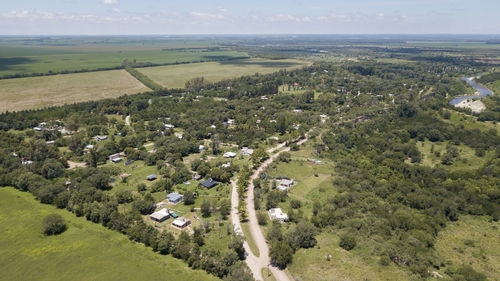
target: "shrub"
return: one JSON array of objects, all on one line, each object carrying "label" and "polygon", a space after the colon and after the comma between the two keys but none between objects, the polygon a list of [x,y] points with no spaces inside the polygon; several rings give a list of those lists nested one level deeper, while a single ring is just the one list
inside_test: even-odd
[{"label": "shrub", "polygon": [[261,225],[267,225],[268,221],[267,220],[267,215],[265,213],[260,212],[256,214],[258,215],[257,216],[258,224]]},{"label": "shrub", "polygon": [[51,214],[47,216],[46,216],[43,221],[43,231],[45,235],[54,235],[59,234],[63,232],[67,229],[67,226],[64,220],[60,215],[55,214]]},{"label": "shrub", "polygon": [[349,251],[354,248],[357,244],[355,237],[349,234],[345,234],[341,236],[339,244],[340,247],[348,251]]}]

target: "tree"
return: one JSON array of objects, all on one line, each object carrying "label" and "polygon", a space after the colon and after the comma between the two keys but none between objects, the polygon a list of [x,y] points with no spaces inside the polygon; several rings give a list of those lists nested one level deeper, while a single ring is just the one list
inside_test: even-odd
[{"label": "tree", "polygon": [[350,234],[345,234],[340,237],[340,239],[339,246],[344,249],[348,251],[349,251],[354,248],[357,244],[356,240],[354,236]]},{"label": "tree", "polygon": [[279,154],[279,161],[287,163],[291,161],[291,154],[287,152],[283,152]]},{"label": "tree", "polygon": [[229,245],[229,248],[234,250],[238,255],[240,260],[246,259],[245,258],[244,240],[242,236],[236,235],[237,236],[233,236]]},{"label": "tree", "polygon": [[188,191],[184,193],[184,198],[183,196],[184,201],[184,205],[191,205],[195,203],[195,196],[194,192],[190,191]]},{"label": "tree", "polygon": [[224,218],[225,220],[230,213],[231,205],[229,200],[227,199],[225,199],[220,202],[219,211],[222,216],[223,220]]},{"label": "tree", "polygon": [[50,214],[45,217],[43,221],[43,231],[45,235],[54,235],[59,234],[63,232],[67,229],[67,226],[64,220],[60,215],[54,214]]},{"label": "tree", "polygon": [[64,171],[64,167],[59,161],[52,159],[46,159],[44,163],[41,170],[42,174],[45,178],[50,179],[56,178],[62,175]]},{"label": "tree", "polygon": [[261,225],[267,225],[268,221],[267,219],[267,215],[265,213],[259,212],[258,211],[257,216],[258,224]]},{"label": "tree", "polygon": [[206,199],[204,199],[200,207],[201,211],[203,217],[209,217],[211,213],[211,204],[210,200]]},{"label": "tree", "polygon": [[314,237],[317,233],[316,228],[310,223],[302,221],[296,225],[290,229],[290,230],[287,234],[287,238],[290,243],[295,249],[302,248],[310,248],[315,246],[317,241]]},{"label": "tree", "polygon": [[289,243],[288,242],[284,240],[280,241],[279,240],[275,240],[271,245],[269,255],[272,263],[273,263],[279,267],[279,268],[284,269],[292,260],[293,254],[293,250]]}]

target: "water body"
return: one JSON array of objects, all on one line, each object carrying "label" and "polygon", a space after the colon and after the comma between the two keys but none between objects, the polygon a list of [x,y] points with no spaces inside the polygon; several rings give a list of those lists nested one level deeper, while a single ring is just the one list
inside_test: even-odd
[{"label": "water body", "polygon": [[474,78],[476,78],[479,76],[475,76],[471,77],[463,77],[460,79],[466,82],[470,85],[476,90],[478,94],[476,95],[471,96],[457,97],[451,100],[450,103],[451,105],[455,105],[463,101],[468,99],[479,98],[483,98],[487,96],[492,96],[493,92],[487,88],[482,85],[479,84],[474,81]]}]

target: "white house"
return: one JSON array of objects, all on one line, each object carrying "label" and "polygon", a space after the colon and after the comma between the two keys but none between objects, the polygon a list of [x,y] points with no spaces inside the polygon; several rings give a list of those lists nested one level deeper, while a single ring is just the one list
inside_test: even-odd
[{"label": "white house", "polygon": [[161,209],[161,210],[154,213],[150,215],[150,218],[155,221],[159,222],[163,222],[164,221],[170,217],[170,215],[167,209]]},{"label": "white house", "polygon": [[199,145],[198,151],[201,152],[205,150],[205,146],[203,145]]},{"label": "white house", "polygon": [[278,187],[277,188],[283,191],[288,190],[294,185],[294,180],[292,179],[282,179],[280,182]]},{"label": "white house", "polygon": [[164,125],[166,129],[171,129],[175,128],[175,126],[171,124],[166,124]]},{"label": "white house", "polygon": [[190,225],[191,223],[192,222],[188,219],[181,217],[182,218],[178,218],[173,221],[172,224],[174,226],[182,229]]},{"label": "white house", "polygon": [[240,152],[241,155],[248,156],[252,155],[254,151],[253,149],[249,149],[248,147],[243,147]]},{"label": "white house", "polygon": [[273,220],[280,221],[278,222],[282,223],[288,220],[288,216],[287,214],[282,212],[281,208],[272,208],[268,211],[270,219]]},{"label": "white house", "polygon": [[114,163],[117,163],[122,161],[120,153],[117,153],[109,156],[109,160]]},{"label": "white house", "polygon": [[232,158],[236,157],[236,153],[232,152],[227,152],[223,154],[223,157],[226,158]]}]

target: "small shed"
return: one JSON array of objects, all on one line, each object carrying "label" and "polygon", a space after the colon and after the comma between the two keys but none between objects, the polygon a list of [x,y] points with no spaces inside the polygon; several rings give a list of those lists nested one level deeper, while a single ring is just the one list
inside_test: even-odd
[{"label": "small shed", "polygon": [[210,189],[216,186],[219,183],[216,181],[211,179],[207,179],[209,180],[206,180],[200,183],[199,186],[200,188],[209,189]]},{"label": "small shed", "polygon": [[232,152],[227,152],[223,154],[223,157],[226,158],[232,158],[236,157],[236,153]]},{"label": "small shed", "polygon": [[136,161],[132,160],[128,160],[130,161],[126,161],[125,164],[127,166],[132,164]]},{"label": "small shed", "polygon": [[153,174],[148,176],[145,178],[149,181],[153,181],[157,179],[157,175],[155,174]]},{"label": "small shed", "polygon": [[167,195],[166,198],[171,204],[176,204],[182,201],[183,199],[183,195],[182,195],[177,192],[174,192]]},{"label": "small shed", "polygon": [[155,221],[159,222],[163,222],[164,221],[170,217],[170,215],[167,209],[161,209],[161,210],[154,213],[150,215],[150,218]]}]

